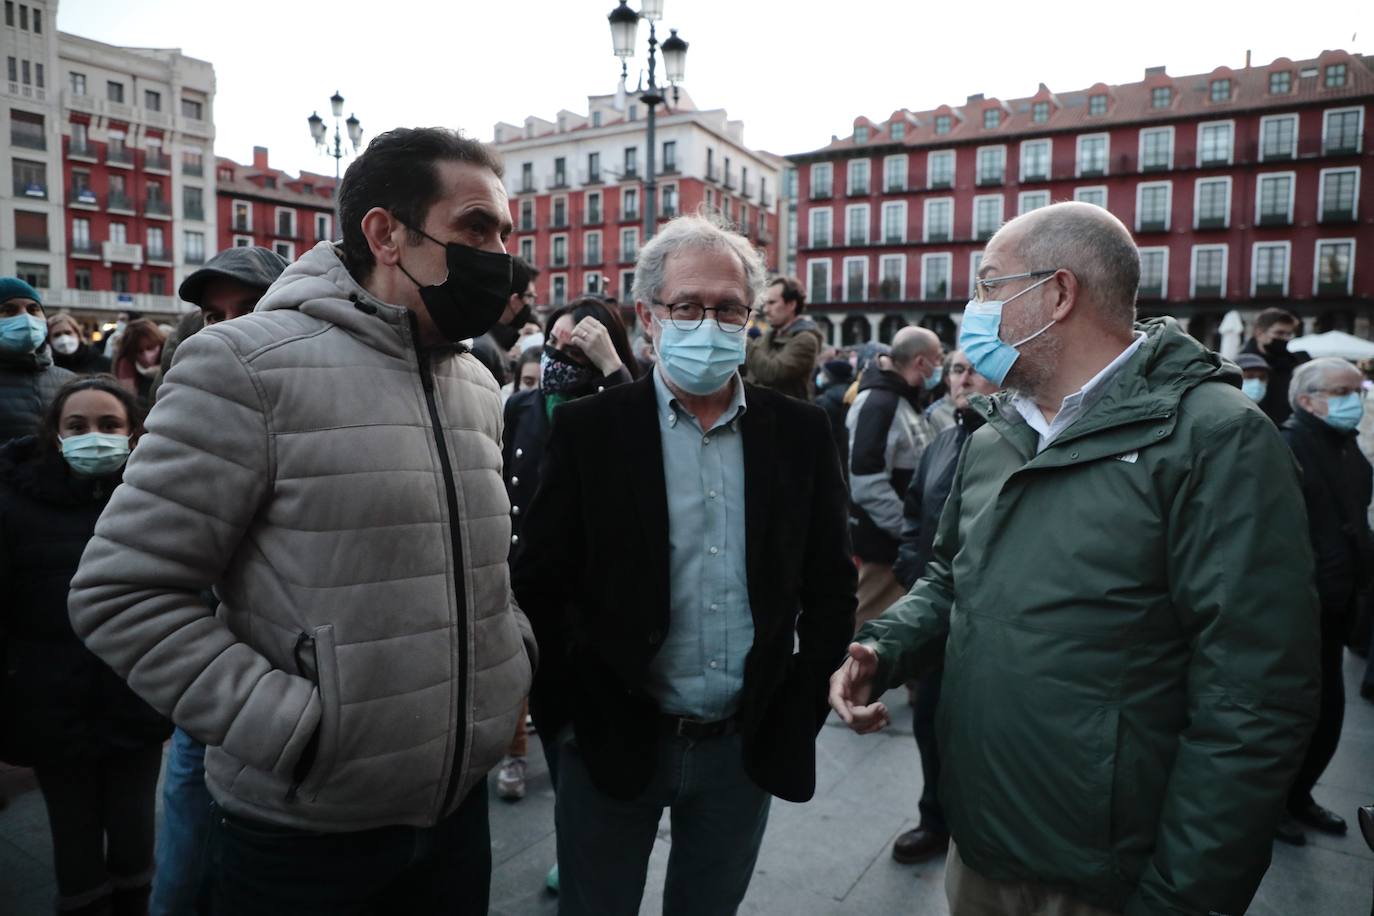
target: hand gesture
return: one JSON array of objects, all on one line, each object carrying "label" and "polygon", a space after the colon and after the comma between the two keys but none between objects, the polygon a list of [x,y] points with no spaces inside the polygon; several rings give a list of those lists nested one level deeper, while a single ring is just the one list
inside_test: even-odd
[{"label": "hand gesture", "polygon": [[608,332],[604,325],[594,317],[588,316],[577,323],[570,336],[569,344],[578,348],[601,372],[603,376],[610,376],[623,366],[615,349]]},{"label": "hand gesture", "polygon": [[882,702],[869,703],[872,680],[876,673],[878,664],[878,656],[872,648],[858,643],[851,643],[848,648],[849,657],[831,677],[829,700],[831,706],[851,729],[860,734],[868,734],[879,731],[889,723],[888,710]]}]

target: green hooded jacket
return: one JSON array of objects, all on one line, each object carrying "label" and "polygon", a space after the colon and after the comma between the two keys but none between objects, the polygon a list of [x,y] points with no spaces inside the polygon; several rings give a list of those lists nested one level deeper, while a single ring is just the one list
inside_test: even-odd
[{"label": "green hooded jacket", "polygon": [[879,653],[878,684],[890,688],[944,658],[943,690],[937,725],[942,758],[941,798],[960,856],[979,875],[1056,886],[1087,902],[1131,914],[1239,914],[1245,911],[1268,865],[1277,820],[1314,724],[1319,693],[1318,612],[1306,518],[1295,465],[1274,424],[1238,390],[1239,372],[1165,318],[1138,324],[1148,337],[1093,406],[1038,455],[1038,437],[1003,394],[973,402],[988,421],[965,447],[925,576],[907,595],[857,636]]}]

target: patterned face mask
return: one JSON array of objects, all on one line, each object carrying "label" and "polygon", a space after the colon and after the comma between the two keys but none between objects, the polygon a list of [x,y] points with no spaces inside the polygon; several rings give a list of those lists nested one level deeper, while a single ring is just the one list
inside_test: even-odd
[{"label": "patterned face mask", "polygon": [[546,393],[569,395],[582,392],[596,381],[599,374],[595,367],[583,365],[574,361],[564,353],[551,345],[546,344],[541,359],[541,377],[540,386]]}]

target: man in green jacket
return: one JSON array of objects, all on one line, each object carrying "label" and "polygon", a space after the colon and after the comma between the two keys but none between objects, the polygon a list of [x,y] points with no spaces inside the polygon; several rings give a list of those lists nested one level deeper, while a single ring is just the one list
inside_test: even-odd
[{"label": "man in green jacket", "polygon": [[1238,390],[1239,372],[1163,318],[1133,324],[1140,261],[1130,235],[1114,216],[1090,205],[1065,202],[1008,222],[988,244],[959,343],[980,373],[1009,390],[974,402],[987,424],[969,438],[924,576],[901,601],[862,629],[832,681],[831,704],[861,734],[883,728],[889,715],[876,695],[945,660],[938,734],[945,765],[939,786],[953,837],[945,882],[953,914],[1238,914],[1245,911],[1268,865],[1275,826],[1313,725],[1318,697],[1318,617],[1305,512],[1294,465],[1272,423]]}]

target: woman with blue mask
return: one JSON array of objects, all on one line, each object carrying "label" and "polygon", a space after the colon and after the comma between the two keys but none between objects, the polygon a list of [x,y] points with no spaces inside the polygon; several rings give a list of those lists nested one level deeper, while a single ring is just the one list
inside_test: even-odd
[{"label": "woman with blue mask", "polygon": [[0,448],[0,561],[6,593],[0,614],[5,659],[0,694],[0,760],[33,767],[48,811],[61,912],[145,912],[153,869],[155,788],[170,724],[138,698],[114,672],[87,650],[71,629],[67,611],[68,587],[103,509],[120,481],[130,447],[140,434],[142,418],[134,398],[111,376],[81,378],[62,387],[48,408],[37,435],[15,439]]},{"label": "woman with blue mask", "polygon": [[1366,512],[1372,498],[1371,467],[1357,445],[1357,428],[1364,412],[1363,376],[1349,361],[1326,356],[1296,366],[1288,395],[1293,412],[1282,427],[1282,434],[1302,470],[1301,481],[1315,563],[1315,587],[1321,608],[1320,622],[1322,681],[1317,726],[1289,795],[1286,816],[1280,821],[1278,839],[1297,844],[1304,842],[1302,826],[1328,834],[1344,834],[1348,828],[1342,818],[1313,801],[1311,791],[1335,753],[1340,738],[1345,708],[1343,661],[1345,643],[1358,612],[1359,597],[1374,581],[1374,540]]},{"label": "woman with blue mask", "polygon": [[0,277],[0,444],[20,435],[30,434],[58,389],[75,376],[67,370],[55,366],[48,342],[48,327],[39,292],[18,277]]}]

